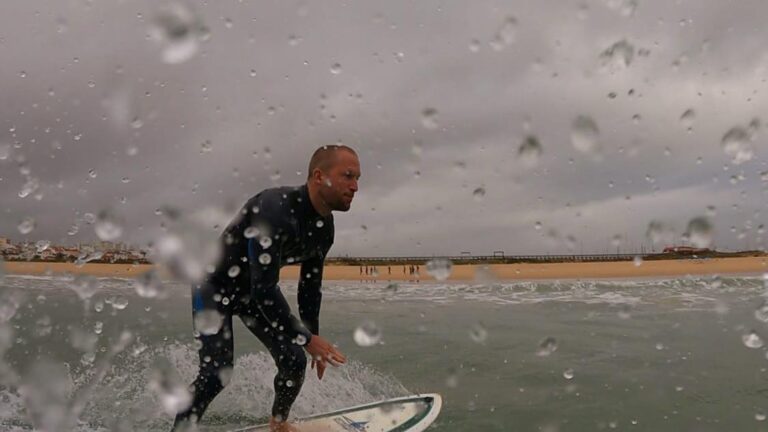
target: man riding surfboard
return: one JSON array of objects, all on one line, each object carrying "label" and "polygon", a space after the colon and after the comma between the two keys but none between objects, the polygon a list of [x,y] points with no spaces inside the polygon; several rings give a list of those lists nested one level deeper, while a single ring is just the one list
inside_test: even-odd
[{"label": "man riding surfboard", "polygon": [[[345,356],[319,334],[319,314],[322,295],[321,286],[324,260],[334,240],[334,225],[332,211],[348,211],[358,187],[360,166],[356,151],[342,144],[319,147],[312,155],[309,165],[307,183],[297,187],[277,187],[264,190],[248,200],[220,237],[223,253],[213,272],[201,283],[192,285],[193,317],[212,313],[222,317],[222,326],[216,331],[195,332],[199,345],[200,366],[198,375],[191,387],[193,401],[187,409],[177,414],[172,428],[175,432],[199,421],[209,404],[227,383],[234,363],[232,316],[239,316],[245,326],[267,347],[279,370],[274,379],[275,393],[270,422],[270,432],[292,432],[298,430],[288,422],[289,411],[303,384],[307,360],[305,351],[311,355],[311,365],[321,380],[328,363],[337,366],[346,362]],[[293,314],[278,285],[280,266],[301,263],[298,287],[299,319]]]}]

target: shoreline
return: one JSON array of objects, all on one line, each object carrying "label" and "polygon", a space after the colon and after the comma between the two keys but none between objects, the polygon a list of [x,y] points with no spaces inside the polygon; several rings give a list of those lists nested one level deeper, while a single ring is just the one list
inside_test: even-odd
[{"label": "shoreline", "polygon": [[[695,275],[755,274],[768,272],[768,257],[739,257],[672,260],[647,260],[638,265],[631,261],[544,263],[496,264],[467,264],[453,265],[449,281],[478,281],[588,279],[615,279]],[[170,278],[170,274],[161,267],[151,264],[110,264],[90,263],[80,266],[73,263],[33,262],[3,262],[2,267],[5,274],[22,275],[45,275],[84,274],[101,277],[115,277],[134,278],[150,270],[157,268],[162,278]],[[323,280],[338,280],[372,282],[400,281],[404,282],[435,281],[426,271],[425,265],[419,266],[420,274],[412,275],[405,265],[377,266],[379,276],[361,274],[361,266],[337,265],[326,265],[323,270]],[[295,265],[282,267],[280,275],[283,280],[297,280],[300,267]]]}]

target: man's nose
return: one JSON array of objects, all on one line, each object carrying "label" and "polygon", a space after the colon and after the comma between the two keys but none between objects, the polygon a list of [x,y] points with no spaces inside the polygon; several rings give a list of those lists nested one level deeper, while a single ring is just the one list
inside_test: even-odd
[{"label": "man's nose", "polygon": [[350,189],[354,192],[357,192],[358,188],[358,182],[357,180],[353,180],[350,185]]}]

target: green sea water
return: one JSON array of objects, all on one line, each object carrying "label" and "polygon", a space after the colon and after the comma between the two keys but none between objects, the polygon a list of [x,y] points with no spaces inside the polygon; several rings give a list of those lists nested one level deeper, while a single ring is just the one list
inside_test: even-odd
[{"label": "green sea water", "polygon": [[[310,371],[291,415],[303,416],[407,394],[433,392],[444,395],[443,411],[431,430],[439,431],[768,430],[768,361],[762,339],[768,336],[768,310],[763,310],[766,290],[762,275],[735,277],[580,281],[389,284],[327,281],[325,285],[320,329],[350,360],[347,365],[329,371],[321,382]],[[60,277],[7,275],[0,284],[0,430],[20,431],[57,423],[61,430],[100,431],[167,431],[175,408],[184,402],[183,388],[194,378],[198,361],[194,345],[189,287],[184,283],[164,281],[161,297],[141,297],[130,279],[98,278],[86,281]],[[272,404],[274,366],[261,343],[238,322],[234,330],[236,363],[230,383],[208,410],[200,430],[222,431],[264,421]],[[360,326],[369,329],[366,340],[378,343],[362,347],[353,335]],[[295,282],[282,285],[287,297],[295,304]]]}]

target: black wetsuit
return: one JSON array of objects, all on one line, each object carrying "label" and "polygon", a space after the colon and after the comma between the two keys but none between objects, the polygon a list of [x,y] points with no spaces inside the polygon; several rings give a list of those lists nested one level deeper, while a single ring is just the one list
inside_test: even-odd
[{"label": "black wetsuit", "polygon": [[[187,410],[178,414],[174,423],[174,429],[192,416],[199,420],[208,405],[224,386],[234,364],[232,325],[232,316],[239,316],[247,328],[266,346],[277,365],[278,372],[274,379],[275,395],[271,415],[287,420],[290,409],[302,386],[307,362],[303,347],[319,329],[319,313],[321,301],[321,283],[324,259],[333,242],[334,230],[333,216],[321,217],[314,208],[309,198],[307,185],[296,187],[283,187],[267,189],[249,199],[221,235],[223,254],[215,269],[204,282],[192,286],[193,317],[205,310],[216,310],[223,318],[222,326],[216,333],[210,334],[216,328],[201,328],[203,335],[196,330],[195,335],[202,344],[199,350],[200,364],[199,373],[192,386],[193,403]],[[280,266],[294,263],[302,263],[298,286],[298,300],[300,320],[294,316],[278,285]]]}]

